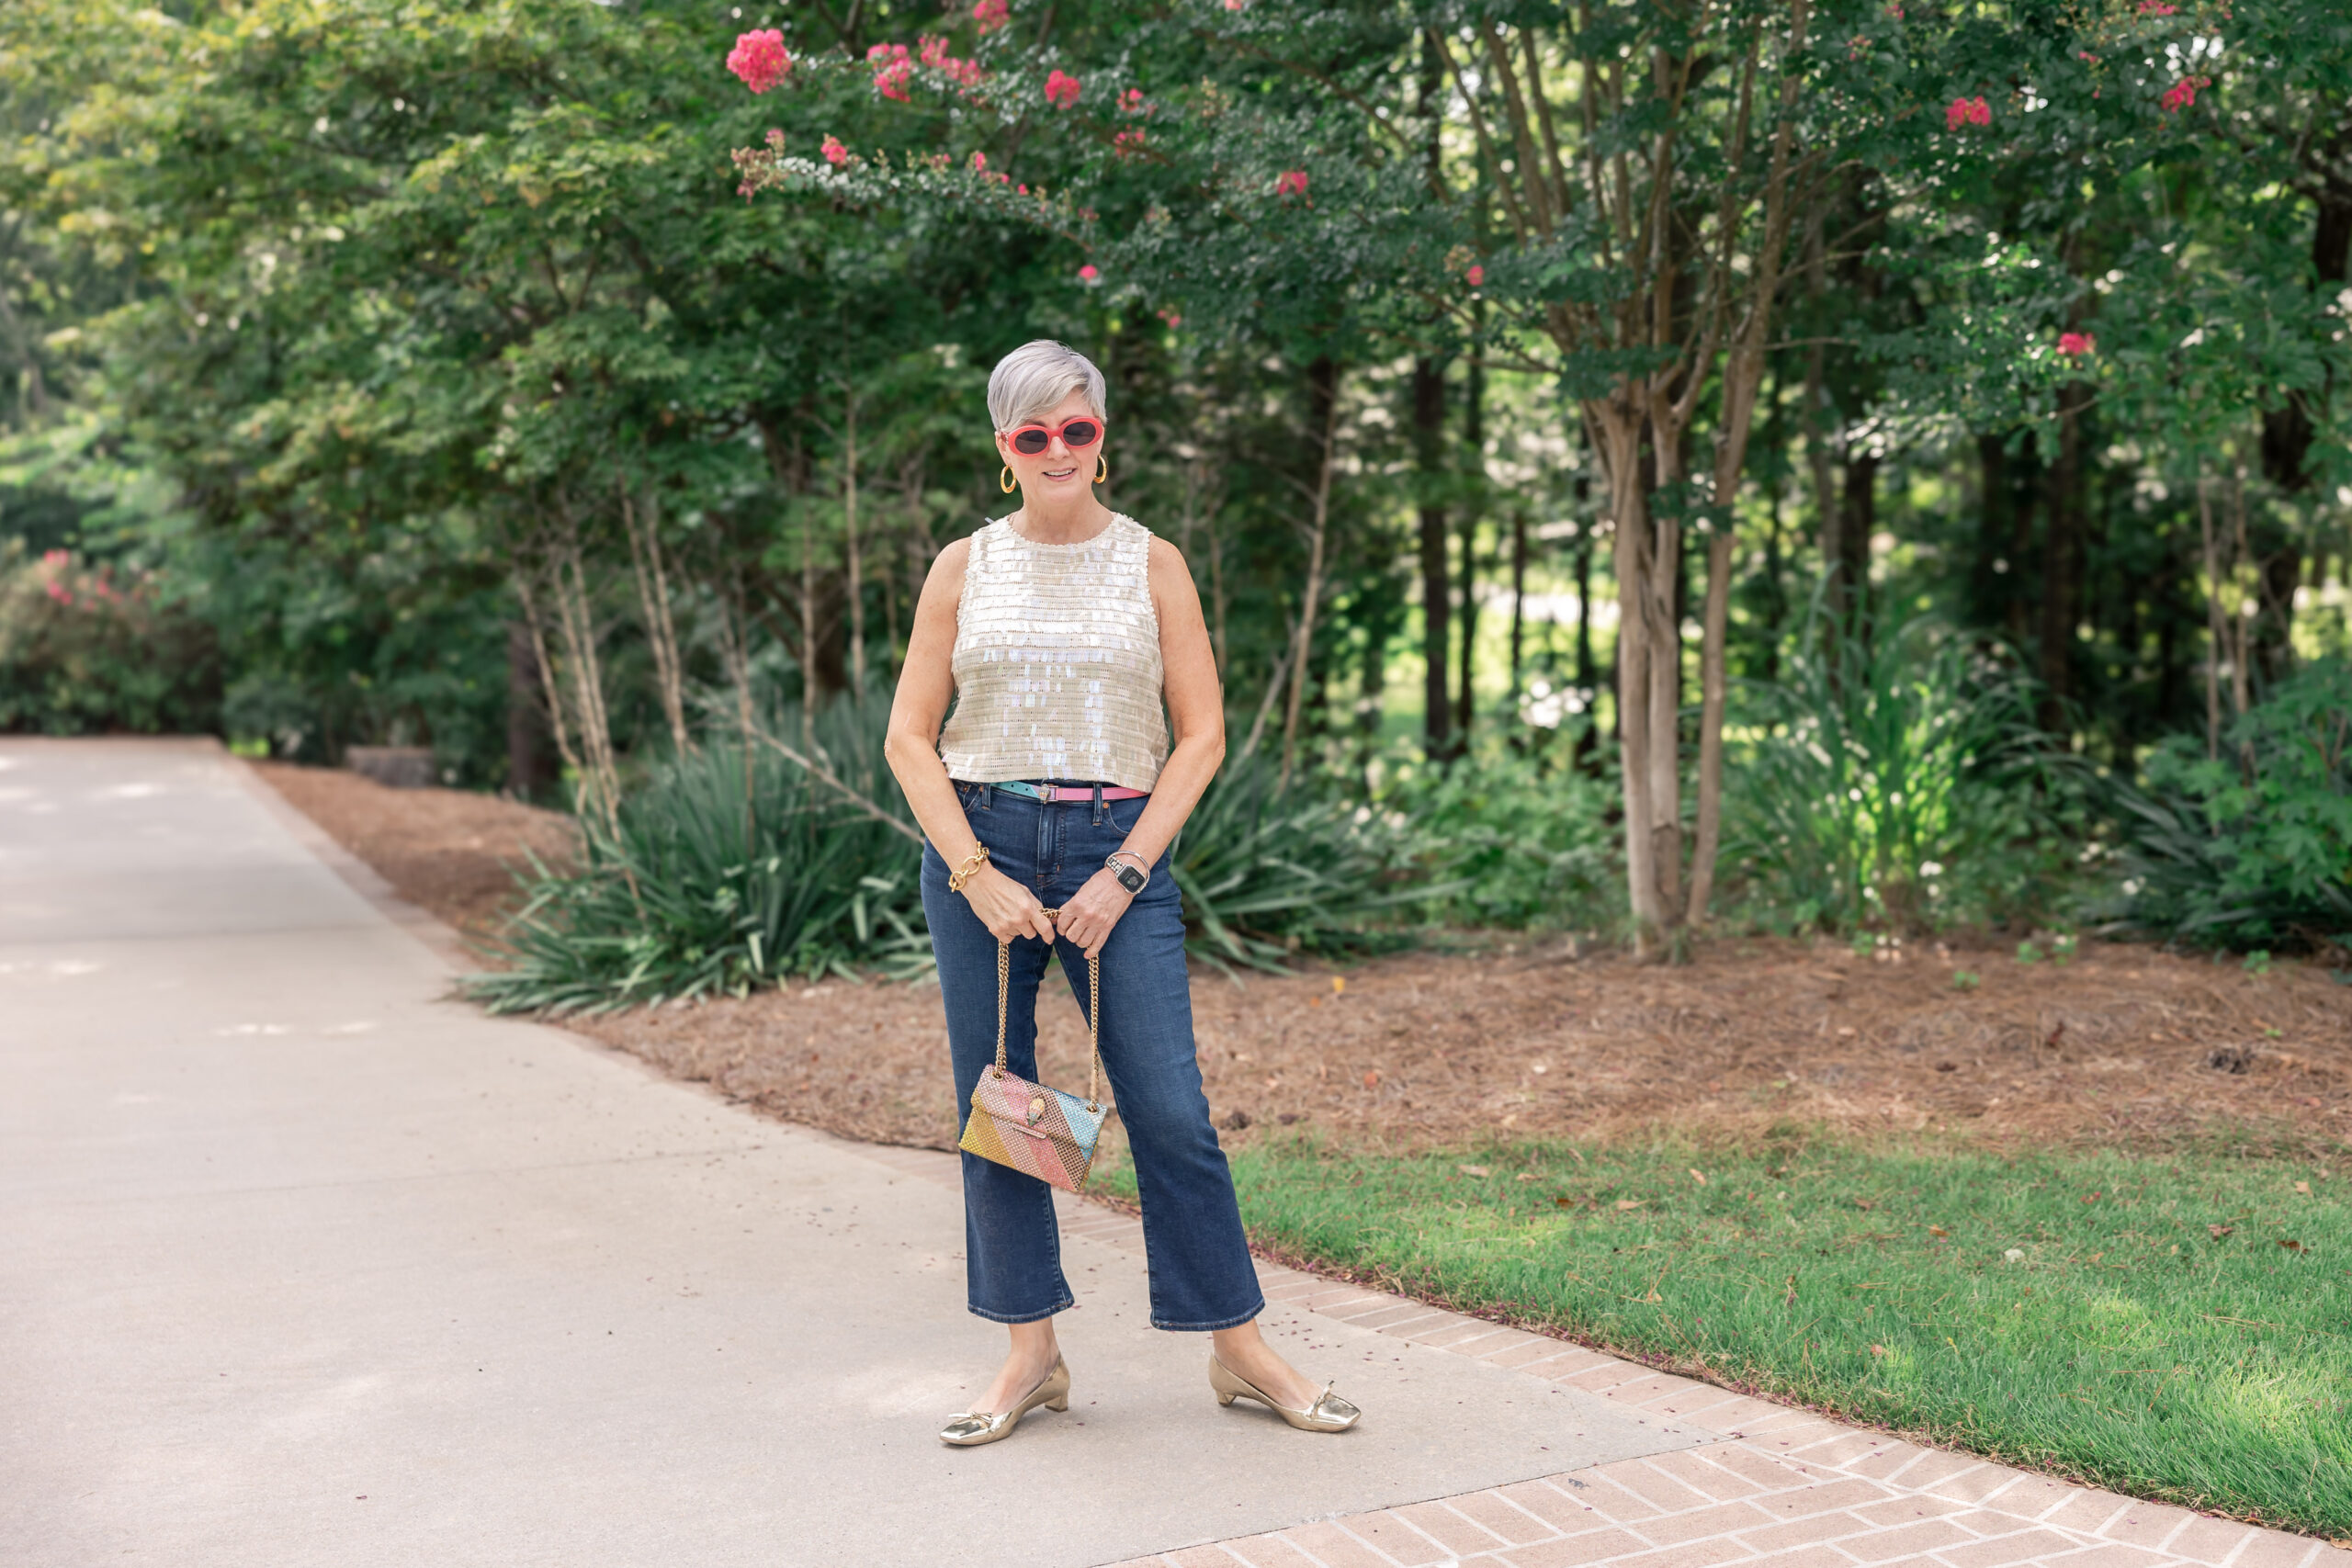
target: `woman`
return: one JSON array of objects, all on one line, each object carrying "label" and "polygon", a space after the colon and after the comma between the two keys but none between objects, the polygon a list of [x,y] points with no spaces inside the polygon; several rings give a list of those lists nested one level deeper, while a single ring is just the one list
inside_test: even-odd
[{"label": "woman", "polygon": [[[1074,981],[1101,956],[1101,1048],[1142,1197],[1154,1326],[1212,1334],[1211,1384],[1222,1404],[1250,1398],[1305,1430],[1343,1431],[1359,1417],[1355,1407],[1292,1370],[1261,1337],[1255,1320],[1264,1305],[1201,1083],[1191,1024],[1179,899],[1167,852],[1224,757],[1222,696],[1196,592],[1180,552],[1097,499],[1106,474],[1103,376],[1076,350],[1041,339],[1014,351],[994,368],[987,393],[1006,491],[1021,489],[1021,509],[941,551],[923,589],[889,722],[887,755],[927,839],[921,883],[946,1010],[957,1101],[964,1112],[997,1047],[998,944],[1011,942],[1010,1067],[1035,1080],[1035,994],[1050,950]],[[969,1310],[1010,1327],[1010,1354],[977,1407],[950,1419],[941,1440],[967,1447],[1002,1439],[1030,1408],[1067,1409],[1070,1385],[1052,1320],[1074,1302],[1061,1269],[1052,1190],[1042,1180],[965,1153]]]}]

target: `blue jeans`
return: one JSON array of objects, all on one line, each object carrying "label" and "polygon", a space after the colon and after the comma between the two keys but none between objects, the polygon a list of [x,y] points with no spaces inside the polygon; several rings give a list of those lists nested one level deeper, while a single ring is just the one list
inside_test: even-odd
[{"label": "blue jeans", "polygon": [[[1231,1176],[1209,1116],[1193,1033],[1179,893],[1163,853],[1145,889],[1116,924],[1101,954],[1101,1048],[1119,1121],[1125,1129],[1143,1210],[1153,1326],[1200,1332],[1235,1326],[1257,1317],[1265,1305],[1242,1228]],[[968,1305],[975,1314],[1006,1324],[1045,1319],[1075,1304],[1061,1268],[1052,1189],[1040,1179],[964,1153]],[[1043,802],[981,784],[956,783],[968,822],[997,870],[1030,887],[1048,908],[1072,898],[1131,831],[1148,800]],[[925,846],[921,886],[946,1010],[960,1130],[975,1087],[997,1050],[997,942],[961,896],[947,889],[948,867],[935,849]],[[1026,936],[1012,942],[1006,1040],[1012,1071],[1035,1080],[1035,1000],[1048,944]],[[1082,1013],[1089,1004],[1084,951],[1066,939],[1054,945]],[[1078,1082],[1053,1086],[1082,1093]]]}]

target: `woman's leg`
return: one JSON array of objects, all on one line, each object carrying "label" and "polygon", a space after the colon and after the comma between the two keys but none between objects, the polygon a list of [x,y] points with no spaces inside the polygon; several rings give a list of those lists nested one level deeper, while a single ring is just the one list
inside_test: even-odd
[{"label": "woman's leg", "polygon": [[[1049,1186],[1034,1178],[966,1153],[961,1157],[966,1201],[967,1301],[973,1314],[1010,1325],[1012,1353],[989,1389],[971,1409],[1007,1410],[1043,1379],[1057,1356],[1051,1317],[1073,1303],[1060,1264],[1058,1229]],[[921,884],[947,1018],[959,1136],[980,1074],[994,1063],[997,1045],[998,943],[959,895],[947,890],[945,863],[926,846]],[[998,868],[1022,880],[1035,876],[1038,805],[997,793],[992,800],[964,785],[967,817]],[[1012,943],[1005,1039],[1010,1069],[1024,1077],[1035,1077],[1035,999],[1047,953],[1044,942],[1029,938]]]},{"label": "woman's leg", "polygon": [[[1289,1367],[1260,1337],[1255,1320],[1265,1305],[1241,1223],[1229,1168],[1218,1142],[1202,1084],[1192,1020],[1180,897],[1164,856],[1104,945],[1101,960],[1102,1054],[1134,1163],[1143,1213],[1153,1326],[1214,1334],[1216,1353],[1229,1369],[1295,1409],[1310,1406],[1320,1388]],[[1125,837],[1143,802],[1111,802],[1100,825],[1082,808],[1069,807],[1063,895],[1072,894]],[[1088,967],[1081,950],[1065,940],[1057,952],[1082,1010],[1088,1005]]]}]

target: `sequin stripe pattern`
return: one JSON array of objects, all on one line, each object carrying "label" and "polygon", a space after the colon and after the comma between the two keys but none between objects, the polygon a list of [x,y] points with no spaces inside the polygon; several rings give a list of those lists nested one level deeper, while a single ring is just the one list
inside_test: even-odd
[{"label": "sequin stripe pattern", "polygon": [[991,1068],[983,1071],[959,1145],[963,1150],[1074,1192],[1081,1190],[1088,1178],[1103,1119],[1102,1111],[1091,1111],[1074,1097]]},{"label": "sequin stripe pattern", "polygon": [[1117,513],[1102,535],[1076,545],[1042,545],[1020,536],[1006,519],[991,523],[972,536],[952,660],[957,703],[942,733],[941,753],[950,777],[969,782],[1050,779],[1092,780],[1149,791],[1170,750],[1158,623],[1148,580],[1151,533],[1133,519]]}]

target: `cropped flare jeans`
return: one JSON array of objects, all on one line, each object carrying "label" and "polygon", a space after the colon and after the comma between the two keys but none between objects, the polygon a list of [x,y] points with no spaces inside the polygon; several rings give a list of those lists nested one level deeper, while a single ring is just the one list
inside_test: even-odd
[{"label": "cropped flare jeans", "polygon": [[[1178,892],[1164,853],[1101,952],[1101,1051],[1120,1123],[1125,1127],[1141,1199],[1153,1326],[1202,1332],[1236,1326],[1258,1316],[1265,1305],[1242,1228],[1231,1175],[1212,1124],[1195,1055]],[[1047,1318],[1075,1304],[1061,1266],[1052,1189],[1042,1180],[967,1153],[961,1156],[966,1204],[968,1303],[974,1314],[1009,1325]],[[1048,908],[1071,899],[1131,831],[1148,799],[1044,802],[978,784],[956,783],[967,820],[995,869],[1029,887]],[[946,863],[926,845],[921,884],[945,1006],[960,1128],[981,1073],[994,1062],[997,1038],[997,942],[960,895],[948,891]],[[1048,954],[1046,942],[1027,936],[1011,943],[1006,1042],[1011,1070],[1035,1081],[1035,998]],[[1053,944],[1082,1013],[1089,1006],[1084,950],[1064,938]]]}]

